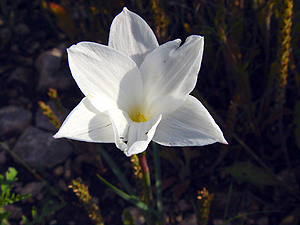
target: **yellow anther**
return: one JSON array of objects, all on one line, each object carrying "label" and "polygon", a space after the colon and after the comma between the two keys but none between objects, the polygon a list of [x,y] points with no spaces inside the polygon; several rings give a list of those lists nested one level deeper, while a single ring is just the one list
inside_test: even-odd
[{"label": "yellow anther", "polygon": [[139,113],[135,115],[133,119],[133,121],[138,123],[141,122],[146,122],[147,121],[144,116],[145,115],[143,115]]}]

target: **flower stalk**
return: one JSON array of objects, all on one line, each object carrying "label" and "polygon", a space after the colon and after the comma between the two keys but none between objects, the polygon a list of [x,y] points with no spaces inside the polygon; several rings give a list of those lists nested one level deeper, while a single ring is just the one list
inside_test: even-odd
[{"label": "flower stalk", "polygon": [[[145,194],[145,200],[144,198],[145,203],[151,207],[154,207],[153,196],[151,188],[151,184],[149,168],[147,163],[146,156],[146,151],[143,152],[137,155],[139,160],[139,164],[141,168],[142,177],[142,181],[144,186]],[[148,212],[148,216],[147,221],[148,224],[153,224],[153,221],[154,219],[150,212]]]},{"label": "flower stalk", "polygon": [[100,213],[99,207],[94,203],[88,189],[88,186],[85,186],[82,181],[81,178],[77,178],[76,180],[72,180],[72,185],[69,186],[80,200],[83,204],[88,213],[89,216],[94,223],[94,224],[99,225],[104,225],[103,219]]},{"label": "flower stalk", "polygon": [[61,125],[61,124],[58,118],[54,113],[50,106],[45,104],[43,101],[39,101],[38,104],[40,108],[41,108],[43,113],[55,127],[55,128],[59,129]]},{"label": "flower stalk", "polygon": [[213,194],[209,194],[208,190],[204,187],[203,190],[199,191],[198,192],[197,201],[198,207],[197,220],[197,224],[202,225],[206,225],[208,221],[209,217],[210,208],[210,204],[213,198]]},{"label": "flower stalk", "polygon": [[279,68],[278,87],[277,100],[279,104],[284,104],[285,102],[285,88],[287,83],[288,69],[289,57],[291,49],[290,50],[291,32],[292,20],[293,4],[293,0],[285,0],[282,2],[281,9],[281,15],[282,15],[279,22],[279,48],[278,52],[279,52],[278,56]]}]

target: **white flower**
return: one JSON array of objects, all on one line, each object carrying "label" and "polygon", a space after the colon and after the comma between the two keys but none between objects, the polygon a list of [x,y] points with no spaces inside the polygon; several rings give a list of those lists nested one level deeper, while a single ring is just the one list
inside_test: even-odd
[{"label": "white flower", "polygon": [[204,40],[202,36],[193,35],[188,37],[184,44],[180,46],[181,40],[177,39],[159,46],[154,33],[144,20],[136,14],[126,8],[113,20],[110,30],[108,46],[90,42],[81,42],[67,49],[70,70],[74,79],[85,96],[67,117],[59,130],[53,137],[58,138],[64,137],[80,141],[110,143],[115,142],[116,146],[128,156],[144,152],[151,140],[166,146],[200,146],[218,142],[227,144],[220,129],[204,106],[194,97],[189,94],[195,87],[203,53]]}]

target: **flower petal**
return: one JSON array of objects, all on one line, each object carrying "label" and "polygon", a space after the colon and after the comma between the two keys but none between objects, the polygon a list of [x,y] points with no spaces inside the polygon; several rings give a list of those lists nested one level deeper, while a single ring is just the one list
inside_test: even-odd
[{"label": "flower petal", "polygon": [[[164,115],[172,112],[178,108],[195,86],[202,59],[204,43],[204,37],[194,35],[188,37],[183,45],[179,47],[181,41],[179,39],[165,43],[157,48],[147,56],[140,68],[144,85],[144,92],[148,94],[145,102],[148,102],[149,114],[162,114]],[[168,107],[164,107],[166,102],[169,102]]]},{"label": "flower petal", "polygon": [[119,108],[125,110],[132,108],[134,103],[135,104],[140,101],[140,97],[142,94],[142,80],[139,70],[134,62],[130,58],[110,47],[95,43],[89,42],[81,42],[76,45],[71,46],[68,50],[69,65],[73,76],[80,89],[93,105],[96,108],[101,112],[105,112],[106,110]]},{"label": "flower petal", "polygon": [[110,110],[108,111],[113,127],[115,142],[116,146],[121,150],[125,152],[128,148],[127,144],[128,138],[128,133],[130,124],[133,123],[131,119],[129,117],[127,113],[121,110],[115,109],[117,110]]},{"label": "flower petal", "polygon": [[81,102],[75,107],[67,117],[58,132],[54,136],[54,138],[61,138],[63,137],[71,139],[89,142],[101,142],[110,143],[114,142],[114,135],[112,125],[109,116],[99,112],[98,110],[94,108],[87,98],[83,98]]},{"label": "flower petal", "polygon": [[154,33],[145,21],[141,17],[134,13],[130,11],[125,7],[124,7],[122,12],[115,17],[110,28],[109,39],[108,45],[113,48],[119,51],[132,58],[136,63],[139,67],[149,53],[158,47],[158,43]]},{"label": "flower petal", "polygon": [[132,123],[130,127],[129,128],[128,141],[128,145],[129,149],[124,153],[128,156],[135,155],[133,154],[138,154],[146,150],[150,141],[152,140],[155,133],[156,129],[160,122],[162,118],[162,114],[157,117],[153,117],[145,122],[139,123]]},{"label": "flower petal", "polygon": [[168,116],[164,117],[157,128],[155,135],[153,139],[156,142],[162,145],[169,146],[201,146],[211,144],[217,142],[227,144],[222,132],[212,117],[207,110],[202,104],[199,100],[192,96],[188,96],[182,105],[178,109]]},{"label": "flower petal", "polygon": [[149,119],[145,122],[137,123],[131,120],[126,112],[119,110],[110,110],[109,113],[113,126],[115,136],[115,140],[116,146],[124,152],[127,156],[131,156],[131,155],[140,153],[146,150],[149,143],[152,139],[155,133],[156,128],[160,121],[161,121],[162,115],[157,116],[159,117]]}]

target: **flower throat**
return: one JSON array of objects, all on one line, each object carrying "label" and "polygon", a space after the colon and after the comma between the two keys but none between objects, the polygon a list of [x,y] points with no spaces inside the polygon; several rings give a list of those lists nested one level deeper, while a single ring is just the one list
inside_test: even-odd
[{"label": "flower throat", "polygon": [[134,116],[132,119],[133,121],[138,123],[142,122],[146,122],[148,120],[146,119],[145,119],[144,115],[143,115],[139,113],[135,115]]}]

